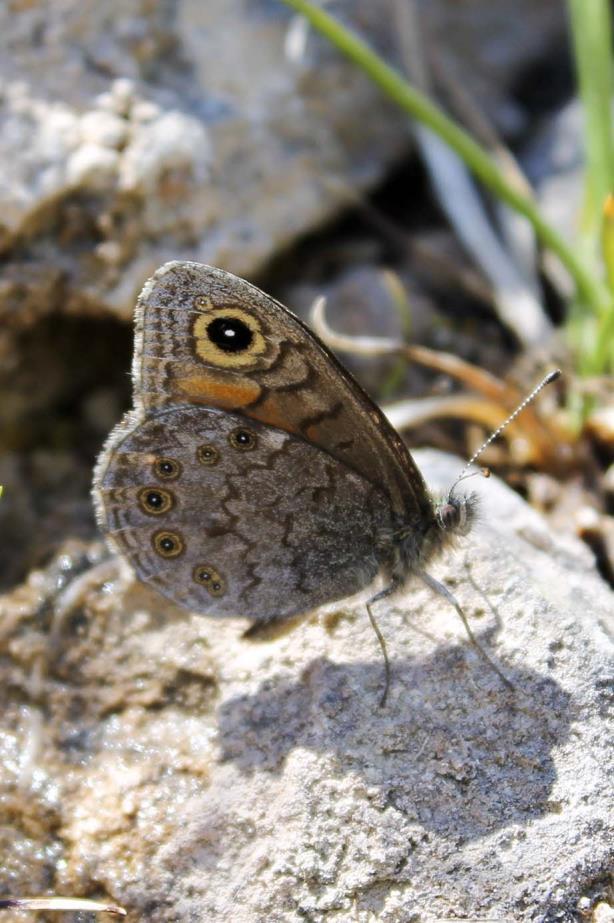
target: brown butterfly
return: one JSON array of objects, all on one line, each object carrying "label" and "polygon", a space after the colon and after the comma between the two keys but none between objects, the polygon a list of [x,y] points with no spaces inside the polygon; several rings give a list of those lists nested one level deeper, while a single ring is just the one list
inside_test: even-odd
[{"label": "brown butterfly", "polygon": [[468,532],[475,517],[476,501],[473,494],[433,499],[406,447],[378,407],[312,332],[284,306],[245,281],[219,269],[191,262],[172,262],[162,266],[145,285],[137,304],[133,369],[134,407],[110,435],[95,469],[94,496],[99,524],[116,550],[126,557],[139,578],[182,607],[211,616],[247,616],[256,626],[283,619],[358,592],[383,574],[385,587],[368,601],[368,612],[386,657],[384,643],[371,611],[371,604],[393,592],[415,573],[450,600],[468,626],[462,611],[447,589],[428,576],[423,569],[453,539]]}]

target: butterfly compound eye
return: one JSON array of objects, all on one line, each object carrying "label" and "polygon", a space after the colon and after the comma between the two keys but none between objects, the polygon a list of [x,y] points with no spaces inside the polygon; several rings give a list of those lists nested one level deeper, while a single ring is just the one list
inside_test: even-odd
[{"label": "butterfly compound eye", "polygon": [[441,506],[438,512],[438,516],[442,527],[447,530],[456,528],[460,521],[460,512],[458,507],[452,503],[448,502]]}]

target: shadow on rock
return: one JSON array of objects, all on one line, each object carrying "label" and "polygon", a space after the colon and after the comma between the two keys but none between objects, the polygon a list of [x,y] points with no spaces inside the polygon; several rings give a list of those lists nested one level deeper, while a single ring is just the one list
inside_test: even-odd
[{"label": "shadow on rock", "polygon": [[256,694],[235,697],[221,705],[218,715],[222,759],[233,762],[241,772],[281,772],[286,756],[296,748],[329,755],[322,773],[360,775],[366,784],[375,787],[376,796],[426,829],[466,839],[477,838],[514,823],[521,823],[559,809],[549,799],[556,776],[551,750],[567,738],[572,718],[569,695],[552,679],[523,668],[502,667],[516,689],[506,690],[486,664],[460,645],[440,647],[428,658],[396,660],[393,664],[393,682],[387,707],[378,708],[383,666],[377,661],[342,665],[324,659],[311,662],[299,681],[278,680],[263,684]]}]

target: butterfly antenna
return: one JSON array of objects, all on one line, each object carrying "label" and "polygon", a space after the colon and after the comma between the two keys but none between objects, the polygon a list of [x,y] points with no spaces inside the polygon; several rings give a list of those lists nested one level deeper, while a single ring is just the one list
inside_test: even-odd
[{"label": "butterfly antenna", "polygon": [[466,478],[473,476],[465,474],[468,470],[482,454],[485,450],[502,432],[508,425],[516,419],[519,415],[536,397],[546,386],[559,378],[562,373],[560,369],[555,369],[549,373],[544,378],[524,399],[516,408],[491,434],[479,447],[469,460],[454,483],[450,491],[450,495],[458,483]]}]

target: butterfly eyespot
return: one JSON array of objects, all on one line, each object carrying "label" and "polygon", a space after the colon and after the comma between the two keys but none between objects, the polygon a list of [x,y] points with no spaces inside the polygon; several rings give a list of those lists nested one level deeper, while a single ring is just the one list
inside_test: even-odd
[{"label": "butterfly eyespot", "polygon": [[203,465],[212,466],[217,464],[220,459],[220,454],[215,446],[207,444],[198,447],[196,451],[197,460]]},{"label": "butterfly eyespot", "polygon": [[205,296],[197,296],[194,300],[194,306],[199,309],[204,310],[211,307],[211,303],[210,299]]},{"label": "butterfly eyespot", "polygon": [[174,506],[174,496],[170,491],[159,488],[146,487],[140,490],[138,494],[138,499],[139,505],[142,511],[150,515],[161,515],[166,513]]},{"label": "butterfly eyespot", "polygon": [[254,449],[257,444],[257,439],[255,434],[251,431],[241,427],[234,430],[230,433],[228,438],[231,446],[236,449],[243,451],[249,451]]},{"label": "butterfly eyespot", "polygon": [[193,347],[197,358],[214,367],[232,369],[258,367],[267,350],[267,344],[259,319],[249,311],[231,305],[214,307],[209,301],[206,306],[202,305],[192,327]]},{"label": "butterfly eyespot", "polygon": [[162,480],[173,480],[179,477],[181,473],[181,465],[174,459],[163,457],[164,458],[159,458],[154,462],[153,469],[155,475]]},{"label": "butterfly eyespot", "polygon": [[214,566],[206,564],[200,564],[195,567],[193,571],[193,578],[195,582],[205,587],[211,596],[218,597],[224,595],[226,587],[224,579]]},{"label": "butterfly eyespot", "polygon": [[152,538],[152,542],[154,549],[161,557],[168,558],[175,558],[182,554],[185,549],[185,545],[181,536],[177,533],[165,530],[156,532]]},{"label": "butterfly eyespot", "polygon": [[249,348],[253,340],[254,334],[248,325],[239,318],[218,316],[207,325],[207,337],[219,348],[226,352],[235,353],[241,352]]}]

